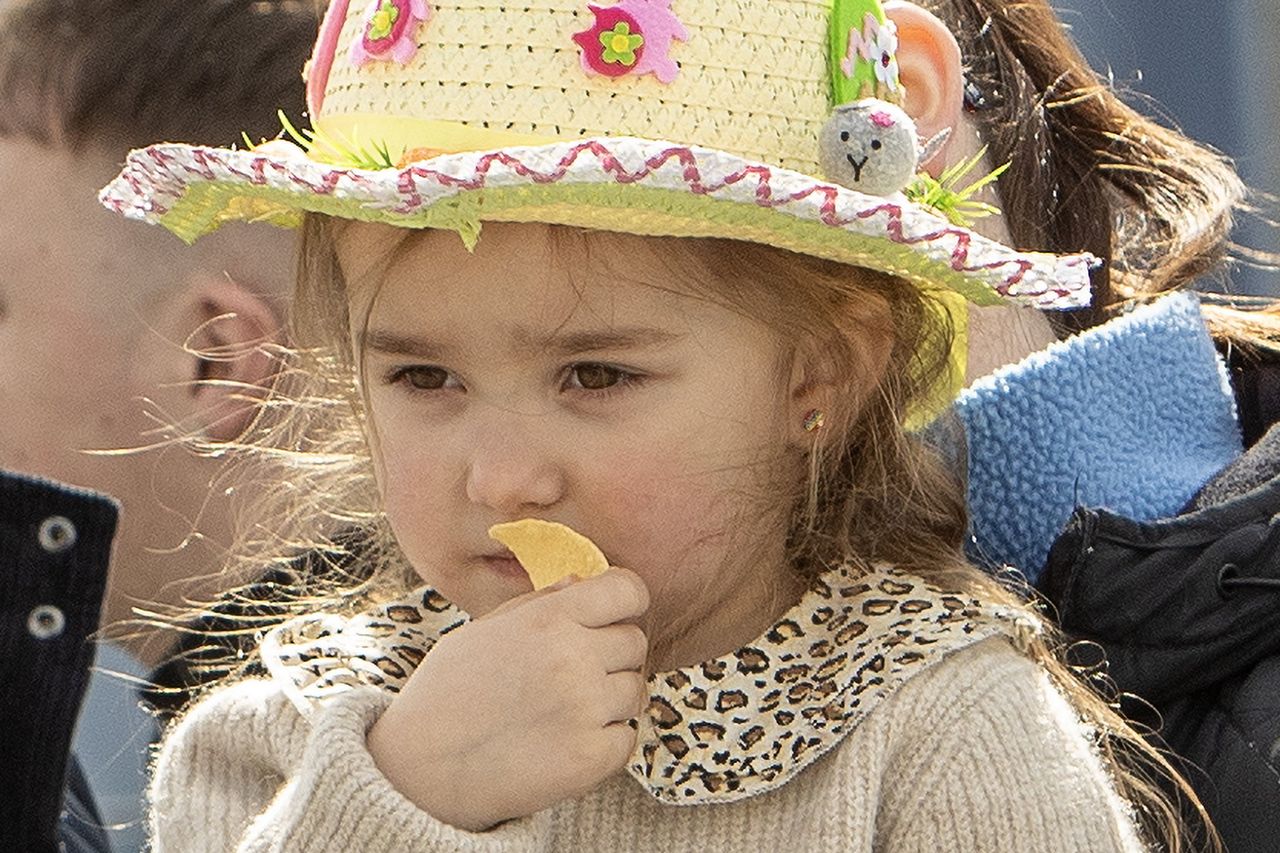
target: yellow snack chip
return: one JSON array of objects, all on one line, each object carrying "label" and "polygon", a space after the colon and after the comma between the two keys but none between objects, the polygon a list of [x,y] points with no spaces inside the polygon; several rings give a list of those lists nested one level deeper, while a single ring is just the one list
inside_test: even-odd
[{"label": "yellow snack chip", "polygon": [[591,540],[562,524],[536,519],[523,520],[495,525],[488,529],[489,536],[510,549],[530,577],[535,590],[544,589],[572,573],[584,579],[601,574],[608,569],[608,561],[600,550]]}]

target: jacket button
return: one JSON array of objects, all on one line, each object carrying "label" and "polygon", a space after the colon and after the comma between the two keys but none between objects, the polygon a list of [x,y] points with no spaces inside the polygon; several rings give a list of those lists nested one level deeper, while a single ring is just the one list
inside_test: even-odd
[{"label": "jacket button", "polygon": [[70,520],[61,516],[52,516],[41,522],[38,533],[38,539],[41,546],[47,553],[58,553],[66,550],[73,546],[77,537],[76,528]]},{"label": "jacket button", "polygon": [[66,623],[65,615],[61,609],[52,605],[40,605],[32,609],[28,618],[27,627],[30,634],[37,639],[46,640],[55,638],[62,634],[65,629]]}]

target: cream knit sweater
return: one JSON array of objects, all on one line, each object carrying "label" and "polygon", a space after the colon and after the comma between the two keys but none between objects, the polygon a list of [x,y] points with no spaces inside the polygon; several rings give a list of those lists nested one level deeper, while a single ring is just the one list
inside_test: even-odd
[{"label": "cream knit sweater", "polygon": [[1142,850],[1128,815],[1079,721],[1043,671],[1009,642],[1039,627],[1029,616],[939,588],[890,566],[846,564],[819,577],[796,605],[747,647],[700,664],[649,676],[650,707],[636,721],[637,744],[627,768],[588,794],[478,835],[455,829],[418,810],[380,774],[365,745],[365,734],[442,634],[465,628],[468,616],[427,587],[348,619],[317,612],[278,627],[262,642],[261,655],[271,677],[228,686],[196,705],[164,741],[151,791],[155,850],[361,850],[452,850],[693,853],[697,850],[985,850],[1093,852]]},{"label": "cream knit sweater", "polygon": [[[679,806],[661,801],[660,789],[647,790],[640,768],[620,773],[588,795],[477,835],[438,822],[401,796],[379,772],[365,746],[365,735],[393,697],[386,687],[352,684],[315,701],[300,701],[297,689],[278,677],[241,682],[214,693],[194,707],[168,735],[158,760],[151,793],[153,842],[156,852],[185,851],[518,851],[909,851],[1142,851],[1128,812],[1071,708],[1041,669],[998,634],[981,639],[968,622],[952,649],[895,683],[891,666],[859,670],[850,683],[869,712],[848,715],[849,726],[832,735],[818,722],[813,731],[827,740],[767,784],[744,770],[737,793],[712,801],[713,782],[701,777]],[[803,628],[812,641],[818,615],[777,623]],[[900,599],[918,610],[926,603],[917,589]],[[848,598],[866,614],[884,601]],[[786,672],[769,671],[778,677],[755,682],[763,689],[782,682]],[[689,689],[683,669],[665,681]],[[737,747],[731,744],[717,756],[724,761]],[[803,617],[811,601],[790,615]]]}]

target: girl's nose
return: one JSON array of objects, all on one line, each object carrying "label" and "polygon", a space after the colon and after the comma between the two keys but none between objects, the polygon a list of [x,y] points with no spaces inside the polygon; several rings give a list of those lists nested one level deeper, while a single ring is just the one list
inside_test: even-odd
[{"label": "girl's nose", "polygon": [[564,487],[563,472],[550,453],[538,448],[535,442],[519,439],[508,433],[474,445],[466,480],[467,498],[472,502],[492,509],[505,518],[516,518],[522,513],[552,506],[562,499]]}]

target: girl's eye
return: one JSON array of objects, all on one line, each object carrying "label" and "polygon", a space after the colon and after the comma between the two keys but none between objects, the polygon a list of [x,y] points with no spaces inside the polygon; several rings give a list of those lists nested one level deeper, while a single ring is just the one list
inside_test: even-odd
[{"label": "girl's eye", "polygon": [[841,141],[848,142],[850,138],[850,133],[847,131],[843,131],[840,135]]},{"label": "girl's eye", "polygon": [[[589,396],[602,397],[641,383],[642,377],[627,370],[599,363],[580,363],[568,367],[563,390],[576,391]],[[384,382],[389,385],[404,385],[409,392],[440,392],[463,388],[461,384],[444,368],[427,365],[412,365],[394,368],[387,373]]]},{"label": "girl's eye", "polygon": [[403,383],[415,390],[439,390],[444,388],[449,376],[448,372],[441,368],[421,365],[396,368],[388,378],[388,384],[396,384]]},{"label": "girl's eye", "polygon": [[570,366],[566,383],[570,388],[600,395],[612,393],[625,387],[640,384],[641,376],[619,368],[597,363],[584,363]]},{"label": "girl's eye", "polygon": [[575,366],[570,369],[570,377],[576,377],[578,386],[585,390],[602,390],[616,384],[620,379],[621,372],[605,365],[597,364],[584,364]]},{"label": "girl's eye", "polygon": [[871,141],[870,146],[873,150],[879,150],[882,148],[882,144],[880,140],[876,139]]}]

